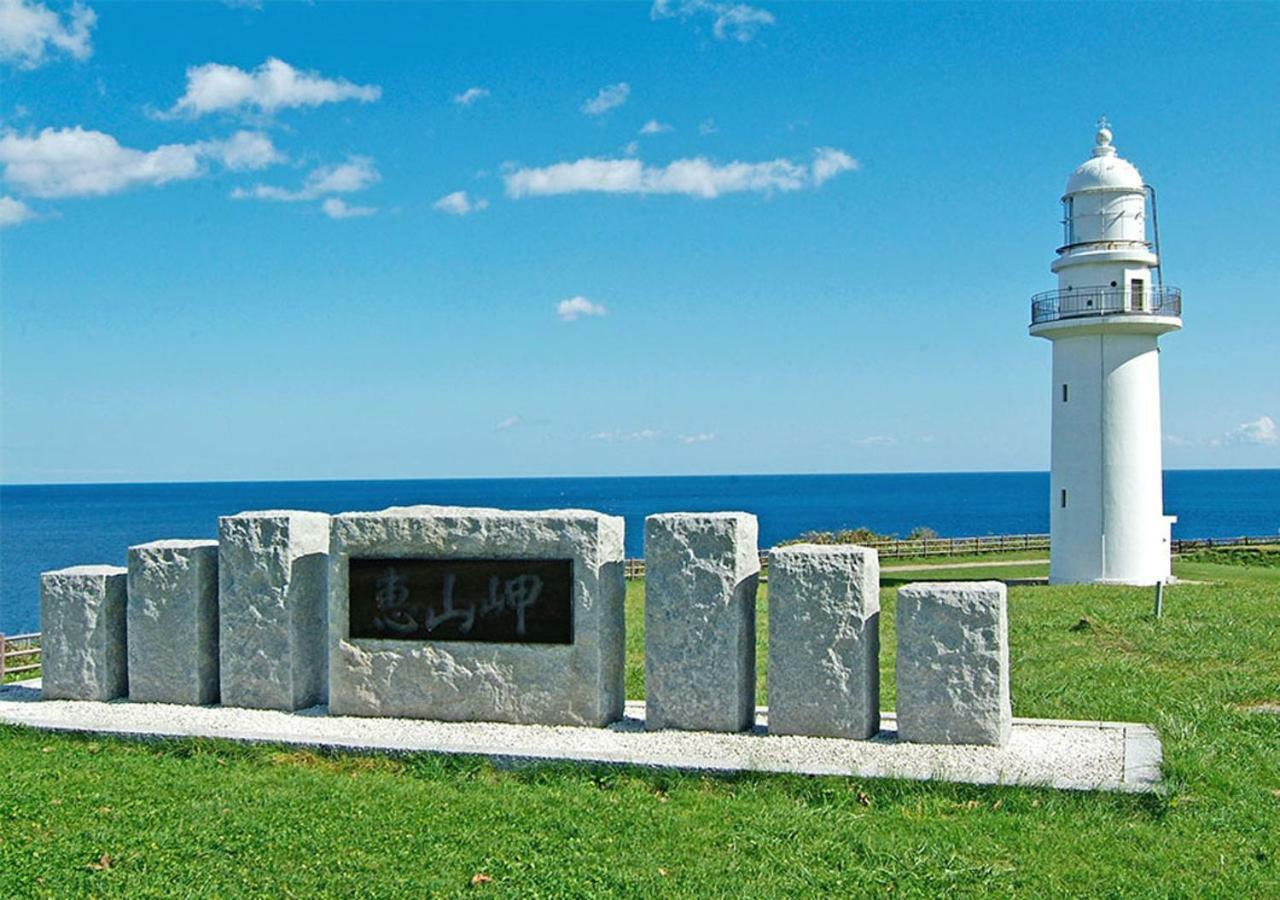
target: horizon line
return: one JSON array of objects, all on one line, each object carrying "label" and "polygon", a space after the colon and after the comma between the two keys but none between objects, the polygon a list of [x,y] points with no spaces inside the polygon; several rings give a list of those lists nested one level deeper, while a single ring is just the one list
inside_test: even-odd
[{"label": "horizon line", "polygon": [[[767,472],[684,474],[569,475],[475,476],[428,476],[365,478],[357,477],[340,478],[246,479],[81,481],[45,482],[9,482],[0,480],[0,488],[41,487],[84,487],[173,485],[382,483],[436,481],[557,481],[580,480],[736,478],[835,477],[889,477],[910,476],[1051,474],[1048,469],[1002,469],[998,470],[898,471],[868,472]],[[1265,467],[1208,467],[1164,468],[1161,472],[1259,472],[1280,471],[1280,466]]]}]

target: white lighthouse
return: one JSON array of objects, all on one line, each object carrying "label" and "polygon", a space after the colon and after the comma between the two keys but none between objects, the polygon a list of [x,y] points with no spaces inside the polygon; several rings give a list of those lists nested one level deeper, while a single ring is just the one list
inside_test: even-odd
[{"label": "white lighthouse", "polygon": [[[1065,238],[1050,269],[1058,275],[1058,289],[1033,296],[1030,335],[1049,339],[1053,344],[1050,582],[1055,583],[1098,582],[1147,585],[1169,578],[1171,518],[1163,513],[1158,337],[1181,328],[1181,291],[1162,285],[1154,193],[1133,165],[1117,155],[1106,119],[1099,120],[1093,154],[1069,176],[1063,198]],[[1149,231],[1147,213],[1148,193],[1152,212]]]}]

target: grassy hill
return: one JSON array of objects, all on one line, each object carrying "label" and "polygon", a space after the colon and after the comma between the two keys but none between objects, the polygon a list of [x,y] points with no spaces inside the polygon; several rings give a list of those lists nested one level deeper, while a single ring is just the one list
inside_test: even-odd
[{"label": "grassy hill", "polygon": [[[1163,621],[1152,621],[1150,590],[1102,587],[1016,587],[1010,591],[1014,715],[1152,721],[1164,741],[1167,790],[1159,796],[1127,796],[870,780],[759,775],[720,777],[631,769],[538,765],[505,771],[469,757],[335,755],[206,741],[132,742],[0,728],[0,895],[193,896],[597,895],[1002,894],[1165,896],[1280,896],[1280,715],[1261,710],[1280,703],[1280,567],[1226,560],[1179,562],[1178,575],[1201,582],[1168,589]],[[643,695],[642,582],[629,584],[629,696]],[[884,707],[893,708],[893,588],[887,575],[882,620]],[[905,572],[892,581],[1031,575],[1026,565],[1002,571]],[[767,702],[763,670],[767,591],[761,589],[760,701]]]}]

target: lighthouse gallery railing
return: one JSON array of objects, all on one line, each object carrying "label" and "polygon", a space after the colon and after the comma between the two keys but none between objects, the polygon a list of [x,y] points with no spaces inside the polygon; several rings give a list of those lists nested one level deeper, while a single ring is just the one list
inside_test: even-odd
[{"label": "lighthouse gallery railing", "polygon": [[1152,287],[1140,292],[1118,287],[1087,287],[1043,292],[1033,296],[1031,304],[1031,325],[1071,318],[1123,314],[1173,316],[1181,316],[1181,290],[1174,287]]}]

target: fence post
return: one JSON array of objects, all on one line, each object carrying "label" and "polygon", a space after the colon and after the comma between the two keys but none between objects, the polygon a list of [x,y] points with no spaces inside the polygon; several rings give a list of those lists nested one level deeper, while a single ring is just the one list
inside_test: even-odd
[{"label": "fence post", "polygon": [[0,632],[0,681],[2,681],[5,673],[6,663],[6,643],[4,634]]}]

